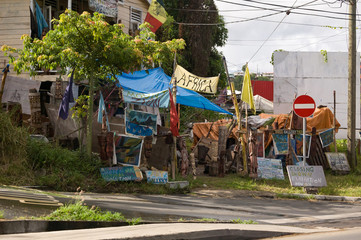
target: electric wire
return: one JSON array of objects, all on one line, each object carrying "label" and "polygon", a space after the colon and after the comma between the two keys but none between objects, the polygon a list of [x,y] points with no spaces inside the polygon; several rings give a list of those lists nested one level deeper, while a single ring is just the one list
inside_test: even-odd
[{"label": "electric wire", "polygon": [[[248,62],[249,62],[253,59],[254,55],[255,57],[256,55],[264,45],[270,38],[280,25],[283,21],[288,15],[289,14],[286,14],[277,25],[271,33],[267,38],[258,49],[249,60]],[[293,3],[292,7],[296,4],[297,0],[295,0],[294,5]]]}]

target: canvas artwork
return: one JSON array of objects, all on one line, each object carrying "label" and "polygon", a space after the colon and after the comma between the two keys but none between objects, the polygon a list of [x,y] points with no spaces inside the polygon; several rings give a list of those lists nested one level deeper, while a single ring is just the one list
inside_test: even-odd
[{"label": "canvas artwork", "polygon": [[[301,134],[296,134],[295,137],[296,143],[296,147],[295,152],[296,150],[296,155],[302,157],[303,155],[303,135]],[[309,158],[311,143],[311,135],[307,135],[306,133],[306,158]]]},{"label": "canvas artwork", "polygon": [[145,171],[148,183],[159,184],[166,184],[168,181],[168,172],[166,171]]},{"label": "canvas artwork", "polygon": [[102,178],[106,181],[140,181],[144,178],[143,177],[142,173],[138,167],[130,166],[125,166],[121,167],[115,167],[101,168],[100,171]]},{"label": "canvas artwork", "polygon": [[257,171],[258,175],[259,178],[268,179],[284,179],[284,176],[281,159],[258,158],[258,167]]},{"label": "canvas artwork", "polygon": [[333,128],[331,128],[327,130],[320,133],[319,134],[319,135],[322,145],[323,148],[329,146],[333,141]]},{"label": "canvas artwork", "polygon": [[114,141],[115,151],[114,153],[117,164],[120,164],[134,166],[139,166],[141,157],[141,153],[142,149],[143,141],[141,138],[132,136],[120,135],[121,134],[114,136]]},{"label": "canvas artwork", "polygon": [[135,135],[140,136],[150,136],[156,133],[157,131],[157,115],[148,113],[146,112],[130,110],[126,110],[126,133]]},{"label": "canvas artwork", "polygon": [[274,147],[275,151],[275,155],[283,155],[288,154],[288,134],[272,134]]}]

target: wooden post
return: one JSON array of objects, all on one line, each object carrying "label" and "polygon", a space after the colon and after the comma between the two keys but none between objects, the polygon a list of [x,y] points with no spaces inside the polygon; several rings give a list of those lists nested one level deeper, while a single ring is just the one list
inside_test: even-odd
[{"label": "wooden post", "polygon": [[9,71],[9,64],[6,64],[8,65],[4,68],[3,73],[1,85],[0,94],[0,106],[2,109],[1,103],[2,105],[2,99],[4,88],[7,75],[7,74]]},{"label": "wooden post", "polygon": [[[173,136],[173,155],[172,172],[172,179],[175,180],[177,169],[177,140],[176,136]],[[176,87],[177,82],[176,78],[173,74],[173,83],[172,94],[174,105],[177,106],[177,101],[176,97],[177,91]],[[176,51],[174,57],[173,69],[173,73],[175,73],[174,72],[176,68]]]},{"label": "wooden post", "polygon": [[193,152],[191,153],[190,154],[190,159],[192,170],[193,179],[195,180],[196,178],[196,171],[195,156]]},{"label": "wooden post", "polygon": [[334,128],[333,134],[334,148],[336,153],[338,152],[336,139],[335,135],[336,135],[335,129],[336,131],[336,92],[334,89],[333,93],[334,99],[334,111],[333,126],[333,130]]},{"label": "wooden post", "polygon": [[224,177],[225,163],[226,151],[226,147],[228,128],[227,126],[219,126],[218,143],[218,176],[223,177]]}]

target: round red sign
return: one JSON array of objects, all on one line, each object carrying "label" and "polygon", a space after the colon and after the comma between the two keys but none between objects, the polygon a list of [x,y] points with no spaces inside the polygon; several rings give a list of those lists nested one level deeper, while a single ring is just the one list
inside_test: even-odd
[{"label": "round red sign", "polygon": [[293,109],[296,114],[300,117],[301,117],[305,118],[310,116],[313,114],[316,107],[316,106],[315,102],[313,98],[307,95],[301,95],[296,98],[293,104]]}]

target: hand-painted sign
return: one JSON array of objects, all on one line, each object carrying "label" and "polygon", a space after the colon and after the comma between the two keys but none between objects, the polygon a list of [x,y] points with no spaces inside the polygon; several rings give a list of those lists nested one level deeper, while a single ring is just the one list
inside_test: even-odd
[{"label": "hand-painted sign", "polygon": [[129,165],[134,166],[139,166],[141,157],[142,144],[143,142],[141,138],[122,135],[116,135],[114,138],[115,157],[117,161],[117,164]]},{"label": "hand-painted sign", "polygon": [[287,170],[291,186],[296,187],[322,187],[327,186],[327,185],[324,173],[323,168],[322,166],[303,166],[289,165],[288,167],[287,165]]},{"label": "hand-painted sign", "polygon": [[257,170],[258,176],[259,178],[270,179],[284,179],[284,175],[282,165],[282,163],[280,159],[274,159],[262,158],[258,158],[257,160],[258,164],[258,168]]},{"label": "hand-painted sign", "polygon": [[349,172],[350,171],[350,167],[346,156],[345,153],[325,152],[329,164],[332,170],[337,171]]},{"label": "hand-painted sign", "polygon": [[[296,134],[295,137],[296,143],[296,147],[295,151],[297,156],[303,156],[303,135],[299,134]],[[306,158],[309,158],[310,149],[311,145],[311,135],[305,135],[306,137]]]},{"label": "hand-painted sign", "polygon": [[138,167],[130,166],[125,166],[121,167],[117,167],[101,168],[100,171],[102,178],[107,181],[140,181],[144,178],[143,177],[142,173]]},{"label": "hand-painted sign", "polygon": [[150,136],[157,132],[157,115],[148,113],[146,112],[130,110],[126,109],[126,133],[131,134],[139,136]]},{"label": "hand-painted sign", "polygon": [[169,91],[167,90],[162,91],[154,93],[142,93],[124,89],[122,93],[124,102],[129,103],[140,105],[146,105],[144,106],[163,108],[168,108],[169,104]]},{"label": "hand-painted sign", "polygon": [[189,72],[179,65],[178,64],[174,73],[174,77],[176,77],[177,82],[177,86],[188,89],[193,90],[198,92],[211,93],[215,94],[217,92],[217,88],[219,77],[220,76],[214,77],[200,77],[193,74]]},{"label": "hand-painted sign", "polygon": [[94,11],[97,12],[104,14],[105,16],[112,17],[116,17],[117,15],[118,8],[117,7],[117,0],[89,0],[89,8]]},{"label": "hand-painted sign", "polygon": [[276,156],[277,155],[289,154],[288,153],[288,145],[289,147],[288,140],[288,135],[286,134],[272,134],[274,146]]},{"label": "hand-painted sign", "polygon": [[320,133],[319,134],[320,139],[322,144],[322,147],[326,147],[330,145],[333,141],[333,128],[331,128],[327,130]]},{"label": "hand-painted sign", "polygon": [[148,183],[159,184],[166,184],[168,181],[168,172],[166,171],[145,171]]}]

